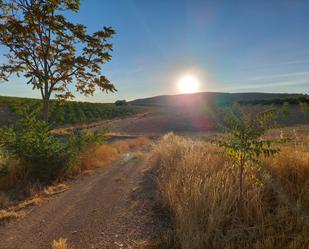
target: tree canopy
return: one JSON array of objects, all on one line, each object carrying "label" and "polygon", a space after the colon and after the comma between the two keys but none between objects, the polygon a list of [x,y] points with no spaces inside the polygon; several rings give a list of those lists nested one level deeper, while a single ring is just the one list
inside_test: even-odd
[{"label": "tree canopy", "polygon": [[0,0],[0,44],[6,46],[8,49],[5,56],[8,60],[0,65],[0,79],[7,81],[10,75],[14,74],[27,78],[27,84],[40,91],[42,96],[44,109],[44,119],[48,120],[48,102],[53,93],[57,99],[65,100],[74,97],[71,89],[69,85],[74,82],[77,92],[86,95],[92,95],[97,88],[103,91],[110,92],[116,91],[114,85],[101,72],[101,65],[111,59],[112,44],[107,41],[116,33],[111,27],[105,27],[91,34],[87,34],[87,28],[81,24],[75,24],[69,21],[63,14],[67,11],[78,12],[80,5],[80,0],[9,0],[11,1]]}]

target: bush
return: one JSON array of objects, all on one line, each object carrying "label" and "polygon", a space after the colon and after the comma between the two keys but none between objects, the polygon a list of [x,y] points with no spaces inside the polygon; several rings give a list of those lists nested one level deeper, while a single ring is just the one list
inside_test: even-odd
[{"label": "bush", "polygon": [[88,131],[84,131],[77,135],[72,133],[68,138],[60,138],[56,137],[51,134],[51,128],[49,124],[36,118],[37,116],[35,111],[30,112],[24,111],[23,116],[19,122],[16,129],[9,128],[2,130],[0,138],[1,143],[7,152],[13,157],[17,159],[24,165],[26,173],[30,178],[44,182],[52,180],[68,171],[77,160],[82,150],[86,148],[89,144],[98,143],[104,140],[104,133],[95,133]]},{"label": "bush", "polygon": [[51,127],[43,121],[37,120],[35,111],[28,114],[24,113],[24,115],[17,125],[19,126],[15,129],[10,128],[3,131],[2,140],[6,149],[11,155],[20,160],[21,163],[25,165],[27,174],[32,177],[41,181],[45,181],[49,179],[53,179],[59,172],[66,163],[67,159],[65,152],[65,145],[58,139],[50,134]]},{"label": "bush", "polygon": [[117,100],[116,102],[115,100],[115,105],[118,106],[123,106],[128,104],[126,100]]}]

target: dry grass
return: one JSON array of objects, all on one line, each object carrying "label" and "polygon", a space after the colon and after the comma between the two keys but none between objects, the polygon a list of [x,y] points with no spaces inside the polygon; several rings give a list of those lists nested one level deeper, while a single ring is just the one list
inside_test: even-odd
[{"label": "dry grass", "polygon": [[46,186],[43,191],[44,195],[49,196],[64,192],[65,191],[69,188],[68,187],[66,184],[61,183],[59,184],[54,185]]},{"label": "dry grass", "polygon": [[42,189],[37,188],[39,187],[31,188],[34,190],[30,190],[29,196],[24,198],[20,200],[9,199],[8,195],[2,192],[2,201],[1,205],[2,209],[0,209],[0,222],[4,222],[11,219],[15,219],[23,217],[27,214],[24,210],[31,206],[39,205],[52,196],[59,193],[63,192],[68,189],[67,185],[63,184],[49,185]]},{"label": "dry grass", "polygon": [[72,247],[69,247],[67,243],[67,239],[60,238],[59,240],[54,240],[52,244],[52,249],[69,249]]},{"label": "dry grass", "polygon": [[1,222],[13,219],[17,219],[25,216],[25,212],[21,211],[12,211],[4,210],[0,210],[0,220]]},{"label": "dry grass", "polygon": [[82,155],[82,159],[80,163],[76,168],[80,171],[90,170],[98,167],[102,167],[109,164],[115,160],[119,159],[121,157],[120,156],[116,149],[109,145],[100,145],[102,146],[92,147],[88,148]]},{"label": "dry grass", "polygon": [[37,195],[33,197],[33,198],[19,202],[18,204],[13,206],[13,209],[16,210],[20,210],[26,208],[30,206],[38,205],[42,203],[44,201],[44,197]]},{"label": "dry grass", "polygon": [[145,145],[149,143],[149,139],[147,137],[141,136],[142,137],[132,138],[134,139],[129,139],[121,141],[114,142],[112,145],[112,147],[116,148],[119,153],[123,153],[129,151],[129,150],[133,150],[137,148]]},{"label": "dry grass", "polygon": [[24,174],[25,174],[24,171],[23,165],[21,164],[17,161],[13,159],[5,158],[7,159],[3,159],[2,164],[0,162],[0,167],[6,167],[6,169],[5,171],[7,172],[5,176],[1,176],[0,183],[0,190],[5,190],[9,189],[14,186],[15,186],[19,179],[23,178]]},{"label": "dry grass", "polygon": [[[137,138],[129,139],[115,142],[110,145],[106,144],[100,146],[88,148],[83,155],[80,163],[77,167],[78,171],[90,170],[99,167],[103,167],[110,164],[114,161],[121,159],[123,153],[130,151],[145,145],[149,143],[149,139],[145,137],[139,137]],[[136,153],[135,157],[141,156],[141,153]]]},{"label": "dry grass", "polygon": [[169,134],[162,138],[154,148],[151,163],[159,167],[158,176],[158,184],[164,205],[169,211],[171,218],[172,228],[165,233],[163,245],[159,248],[196,249],[206,248],[221,249],[276,249],[287,248],[292,249],[309,248],[309,154],[308,147],[293,144],[282,147],[282,152],[275,157],[264,162],[269,177],[260,177],[260,173],[253,167],[246,170],[244,201],[242,211],[237,204],[238,192],[237,172],[217,146],[198,141],[194,141]]}]

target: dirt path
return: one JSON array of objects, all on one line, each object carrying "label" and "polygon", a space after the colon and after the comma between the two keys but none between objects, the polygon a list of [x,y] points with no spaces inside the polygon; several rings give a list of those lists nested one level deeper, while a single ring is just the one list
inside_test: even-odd
[{"label": "dirt path", "polygon": [[69,245],[76,249],[111,248],[143,248],[139,245],[150,239],[154,233],[155,225],[151,218],[144,217],[147,208],[145,205],[141,206],[140,197],[136,198],[139,187],[145,176],[143,172],[145,168],[145,163],[143,158],[132,159],[127,162],[119,162],[105,168],[95,170],[92,175],[83,177],[70,184],[70,189],[56,196],[39,206],[34,207],[25,218],[9,223],[0,227],[0,249],[40,249],[51,248],[51,244],[54,239],[67,238]]}]

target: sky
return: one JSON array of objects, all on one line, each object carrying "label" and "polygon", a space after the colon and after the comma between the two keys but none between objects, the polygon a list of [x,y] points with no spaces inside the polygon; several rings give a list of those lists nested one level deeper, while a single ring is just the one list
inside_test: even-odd
[{"label": "sky", "polygon": [[[118,33],[110,40],[114,47],[112,54],[112,60],[102,66],[102,72],[116,85],[117,93],[104,93],[96,92],[93,97],[86,97],[76,94],[76,100],[99,102],[113,102],[118,99],[130,100],[145,97],[167,94],[175,94],[179,93],[178,81],[184,75],[190,75],[196,78],[199,83],[198,91],[245,92],[309,93],[309,1],[293,0],[259,0],[253,1],[187,0],[81,0],[81,7],[79,13],[65,14],[71,21],[84,24],[88,27],[89,32],[93,32],[105,26],[111,26]],[[30,86],[25,84],[25,79],[12,77],[8,83],[0,83],[0,95],[31,97],[40,97],[39,92],[34,90]],[[0,48],[0,61],[3,60],[3,48]]]}]

